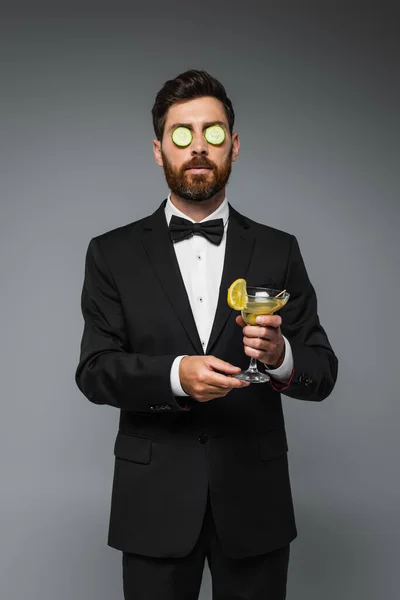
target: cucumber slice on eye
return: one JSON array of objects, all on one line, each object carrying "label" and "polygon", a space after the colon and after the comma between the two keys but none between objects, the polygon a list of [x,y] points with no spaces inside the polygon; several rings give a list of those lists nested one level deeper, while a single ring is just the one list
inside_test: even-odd
[{"label": "cucumber slice on eye", "polygon": [[192,133],[188,128],[180,126],[175,129],[172,134],[172,140],[177,146],[182,147],[186,147],[191,143],[192,139]]},{"label": "cucumber slice on eye", "polygon": [[205,133],[205,137],[208,142],[214,145],[219,145],[224,141],[225,137],[225,132],[223,128],[218,125],[214,125],[207,128]]}]

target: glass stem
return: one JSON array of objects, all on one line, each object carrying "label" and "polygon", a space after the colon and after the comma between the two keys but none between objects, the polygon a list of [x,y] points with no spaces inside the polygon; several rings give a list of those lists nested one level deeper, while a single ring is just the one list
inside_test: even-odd
[{"label": "glass stem", "polygon": [[248,366],[248,371],[253,373],[258,372],[257,363],[257,359],[256,359],[252,357],[250,361],[249,368]]}]

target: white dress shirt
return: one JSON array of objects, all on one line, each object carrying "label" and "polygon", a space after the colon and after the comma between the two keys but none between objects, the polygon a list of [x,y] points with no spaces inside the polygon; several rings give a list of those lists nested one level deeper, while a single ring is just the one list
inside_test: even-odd
[{"label": "white dress shirt", "polygon": [[[203,349],[205,352],[207,346],[216,312],[225,254],[227,232],[229,217],[229,208],[226,196],[220,206],[210,215],[200,222],[204,222],[212,219],[223,218],[224,231],[221,243],[217,245],[210,242],[203,236],[195,235],[187,239],[174,243],[174,248],[179,266]],[[293,368],[293,358],[290,343],[283,335],[285,343],[285,360],[279,368],[272,370],[265,369],[273,378],[282,382],[288,382]],[[179,371],[180,362],[183,356],[178,356],[174,361],[171,368],[170,379],[172,391],[175,396],[187,396],[180,384]],[[165,208],[165,214],[168,225],[173,215],[184,218],[192,222],[196,222],[179,210],[172,204],[169,193]]]}]

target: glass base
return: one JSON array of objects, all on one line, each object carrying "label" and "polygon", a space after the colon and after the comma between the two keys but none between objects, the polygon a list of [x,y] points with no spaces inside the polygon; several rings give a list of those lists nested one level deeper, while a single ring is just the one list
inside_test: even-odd
[{"label": "glass base", "polygon": [[252,383],[267,383],[270,379],[269,375],[256,371],[253,372],[248,370],[249,371],[243,371],[237,374],[233,375],[233,377],[243,381],[246,381]]}]

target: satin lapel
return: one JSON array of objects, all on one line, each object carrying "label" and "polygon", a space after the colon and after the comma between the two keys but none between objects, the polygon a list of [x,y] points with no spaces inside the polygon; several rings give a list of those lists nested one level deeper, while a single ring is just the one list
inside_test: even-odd
[{"label": "satin lapel", "polygon": [[204,353],[193,316],[186,290],[181,274],[169,232],[164,212],[165,200],[158,210],[145,220],[143,230],[143,234],[142,238],[145,250],[158,279],[179,319],[188,335],[197,355]]},{"label": "satin lapel", "polygon": [[219,337],[228,319],[232,313],[238,314],[229,307],[227,303],[227,291],[231,283],[238,278],[246,278],[247,272],[253,251],[254,243],[254,236],[246,219],[236,211],[229,205],[230,210],[225,253],[225,257],[216,313],[208,345],[205,353],[209,355],[212,349]]}]

